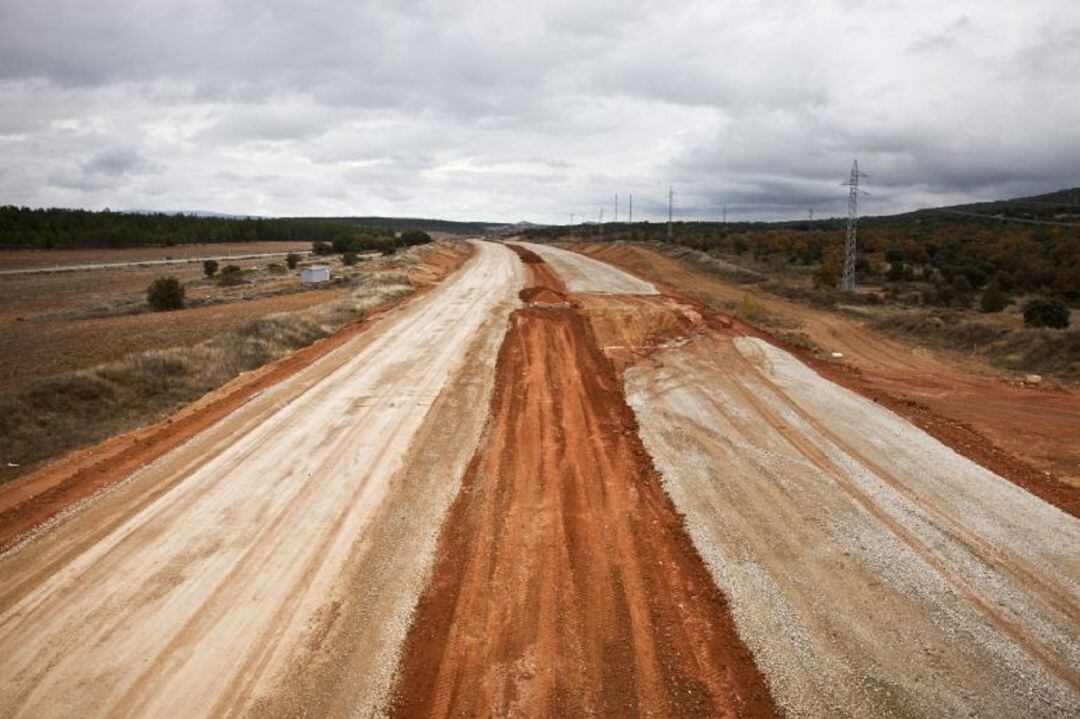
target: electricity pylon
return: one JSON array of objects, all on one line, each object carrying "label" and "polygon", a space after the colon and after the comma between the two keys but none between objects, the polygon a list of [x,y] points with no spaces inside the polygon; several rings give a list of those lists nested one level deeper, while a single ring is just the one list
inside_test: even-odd
[{"label": "electricity pylon", "polygon": [[843,272],[840,285],[840,290],[847,293],[854,292],[858,215],[858,196],[869,194],[859,189],[860,179],[868,176],[859,171],[857,158],[853,164],[849,180],[841,185],[849,188],[849,210],[847,226]]}]

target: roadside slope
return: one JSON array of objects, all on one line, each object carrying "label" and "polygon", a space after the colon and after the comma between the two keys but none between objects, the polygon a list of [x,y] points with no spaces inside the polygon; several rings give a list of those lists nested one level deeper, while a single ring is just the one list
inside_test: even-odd
[{"label": "roadside slope", "polygon": [[[455,467],[465,463],[456,452],[432,469],[426,481],[452,485],[432,497],[411,495],[406,466],[415,436],[446,420],[429,420],[446,387],[477,381],[482,391],[489,365],[469,353],[492,358],[523,276],[518,260],[505,248],[483,242],[465,268],[428,294],[390,313],[375,328],[270,390],[39,539],[0,559],[0,643],[9,648],[0,659],[0,712],[13,716],[64,714],[125,716],[167,713],[182,705],[187,716],[217,715],[261,707],[284,709],[320,684],[292,671],[297,656],[320,647],[347,600],[358,556],[373,564],[387,561],[387,551],[414,560],[404,570],[411,578],[371,594],[389,613],[348,629],[368,636],[348,645],[359,651],[379,649],[382,665],[393,665],[395,631],[383,623],[401,627],[420,590],[430,530],[387,532],[387,525],[404,521],[414,509],[436,524],[456,485]],[[478,416],[467,416],[444,437],[448,447],[476,441]],[[296,678],[298,694],[281,683]]]}]

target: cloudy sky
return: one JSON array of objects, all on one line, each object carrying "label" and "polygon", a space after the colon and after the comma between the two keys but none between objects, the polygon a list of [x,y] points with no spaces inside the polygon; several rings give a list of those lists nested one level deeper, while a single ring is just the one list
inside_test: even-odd
[{"label": "cloudy sky", "polygon": [[0,0],[0,203],[36,206],[213,211],[265,215],[398,215],[559,223],[612,210],[613,194],[634,195],[635,219],[657,219],[665,215],[667,187],[673,184],[680,218],[718,218],[726,201],[730,217],[775,219],[843,213],[842,182],[855,156],[869,175],[867,211],[877,213],[1080,186],[1080,3],[1075,0],[763,0],[683,2],[556,0],[493,2],[218,0]]}]

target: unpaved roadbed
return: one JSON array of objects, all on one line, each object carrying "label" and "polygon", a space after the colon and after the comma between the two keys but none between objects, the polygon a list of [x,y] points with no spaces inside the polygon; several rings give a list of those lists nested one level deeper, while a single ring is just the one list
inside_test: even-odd
[{"label": "unpaved roadbed", "polygon": [[[523,274],[517,259],[504,248],[484,243],[466,268],[435,290],[387,317],[381,331],[355,348],[349,343],[321,361],[253,401],[250,425],[234,417],[136,475],[130,485],[0,563],[5,582],[0,601],[0,708],[11,716],[167,714],[182,705],[187,717],[241,711],[281,690],[278,681],[298,652],[317,639],[310,633],[328,612],[335,613],[335,595],[350,558],[378,528],[372,525],[395,492],[395,481],[415,437],[446,384],[457,374],[493,314],[510,310]],[[415,580],[386,605],[412,607],[420,587]],[[140,491],[157,481],[170,487],[161,494]],[[438,517],[441,511],[427,507],[428,516]],[[393,547],[408,554],[418,548]],[[120,505],[137,498],[129,510]]]}]

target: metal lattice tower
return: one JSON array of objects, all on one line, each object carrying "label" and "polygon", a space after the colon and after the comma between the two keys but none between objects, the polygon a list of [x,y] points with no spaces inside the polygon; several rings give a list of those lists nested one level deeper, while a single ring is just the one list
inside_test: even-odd
[{"label": "metal lattice tower", "polygon": [[849,188],[849,210],[846,235],[843,273],[840,283],[840,290],[844,292],[853,292],[855,285],[855,273],[858,215],[858,196],[867,194],[859,188],[860,179],[868,176],[859,171],[857,158],[853,164],[849,180],[841,185]]}]

